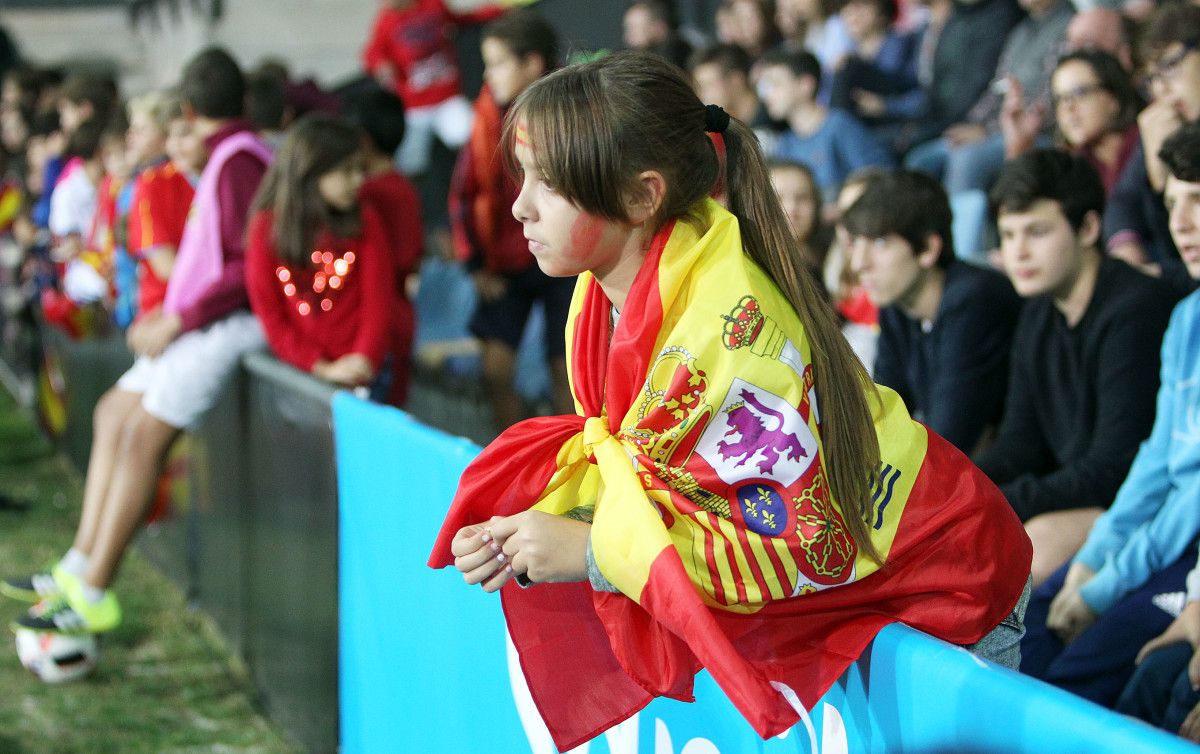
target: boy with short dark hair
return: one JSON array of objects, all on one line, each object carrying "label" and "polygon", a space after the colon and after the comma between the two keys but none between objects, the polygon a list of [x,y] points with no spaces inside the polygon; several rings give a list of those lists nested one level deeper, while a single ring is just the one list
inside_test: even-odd
[{"label": "boy with short dark hair", "polygon": [[770,117],[787,123],[790,128],[775,141],[771,158],[806,164],[813,172],[824,197],[834,197],[848,175],[867,166],[892,167],[892,156],[859,121],[844,111],[827,109],[818,102],[817,95],[821,80],[820,64],[812,53],[777,51],[763,56],[759,87],[764,104]]},{"label": "boy with short dark hair", "polygon": [[883,175],[871,183],[840,221],[850,236],[847,251],[850,265],[873,303],[879,308],[880,337],[874,368],[875,381],[897,390],[914,416],[967,454],[976,448],[987,429],[998,423],[1002,411],[1012,338],[1021,304],[1007,279],[997,272],[955,261],[951,210],[945,193],[935,179],[920,173],[900,171]]},{"label": "boy with short dark hair", "polygon": [[379,88],[372,88],[349,102],[345,114],[363,133],[363,149],[366,160],[366,178],[359,191],[361,204],[372,207],[383,223],[393,257],[396,294],[395,322],[392,329],[396,339],[392,348],[391,383],[387,402],[400,407],[405,404],[410,378],[410,365],[415,329],[415,313],[407,293],[406,281],[419,267],[424,249],[423,227],[420,202],[415,188],[395,167],[392,156],[403,140],[406,126],[404,105],[396,95]]},{"label": "boy with short dark hair", "polygon": [[[1196,543],[1200,528],[1197,499],[1200,494],[1200,430],[1194,418],[1200,395],[1200,293],[1193,293],[1176,306],[1162,344],[1162,378],[1153,430],[1140,449],[1110,509],[1096,521],[1077,557],[1036,593],[1028,615],[1023,670],[1092,699],[1111,704],[1134,669],[1135,660],[1142,664],[1121,695],[1117,710],[1200,739],[1193,710],[1200,698],[1190,677],[1200,666],[1192,657],[1200,637],[1200,567],[1187,574],[1196,561]],[[1172,233],[1191,277],[1200,280],[1200,124],[1181,126],[1158,153],[1169,171],[1165,186]],[[1189,731],[1179,731],[1186,716],[1194,722]],[[1175,601],[1186,587],[1186,605]]]},{"label": "boy with short dark hair", "polygon": [[1018,294],[1027,299],[1015,331],[1005,411],[995,443],[974,460],[1001,489],[1023,522],[1034,544],[1033,576],[1035,587],[1077,551],[1095,518],[1112,502],[1142,439],[1148,435],[1154,418],[1154,396],[1158,386],[1159,346],[1176,297],[1168,286],[1100,253],[1099,243],[1104,191],[1096,169],[1084,158],[1055,150],[1034,150],[1006,164],[990,196],[998,219],[1003,264]]},{"label": "boy with short dark hair", "polygon": [[627,49],[641,50],[655,53],[682,68],[686,66],[692,47],[676,33],[673,7],[665,0],[634,0],[628,3],[622,19],[623,42]]},{"label": "boy with short dark hair", "polygon": [[742,48],[731,44],[718,44],[695,51],[688,60],[688,69],[698,96],[703,103],[719,105],[731,115],[755,129],[765,128],[770,125],[770,119],[751,82],[751,60]]},{"label": "boy with short dark hair", "polygon": [[197,54],[185,68],[180,90],[184,111],[209,152],[160,310],[146,315],[130,329],[127,340],[138,356],[132,368],[98,401],[80,523],[72,547],[50,572],[7,581],[0,588],[10,595],[43,602],[15,622],[15,626],[47,631],[101,633],[121,624],[122,611],[110,587],[122,556],[144,516],[170,445],[183,430],[198,421],[211,407],[244,353],[264,346],[262,330],[249,310],[244,280],[244,241],[249,207],[271,153],[241,117],[246,85],[237,63],[225,51],[211,47]]}]

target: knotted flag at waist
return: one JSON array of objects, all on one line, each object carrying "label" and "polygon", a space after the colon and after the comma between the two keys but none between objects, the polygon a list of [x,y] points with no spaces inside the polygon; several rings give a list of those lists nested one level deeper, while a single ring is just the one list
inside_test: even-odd
[{"label": "knotted flag at waist", "polygon": [[911,419],[898,395],[883,387],[869,397],[883,461],[872,487],[867,529],[883,566],[862,554],[827,483],[819,395],[864,386],[830,384],[814,373],[805,327],[773,282],[744,254],[736,217],[707,199],[659,231],[613,328],[610,301],[590,274],[579,277],[568,323],[569,370],[578,416],[535,418],[512,427],[486,448],[465,472],[429,563],[436,568],[451,564],[450,541],[461,527],[530,509],[592,521],[590,544],[599,570],[620,592],[596,592],[586,583],[501,589],[506,619],[534,700],[560,749],[570,749],[631,715],[656,695],[690,700],[694,673],[705,667],[760,736],[775,736],[799,720],[793,701],[811,708],[887,623],[899,621],[959,645],[976,642],[1014,608],[1029,575],[1031,548],[1023,528],[997,489],[953,446]]}]

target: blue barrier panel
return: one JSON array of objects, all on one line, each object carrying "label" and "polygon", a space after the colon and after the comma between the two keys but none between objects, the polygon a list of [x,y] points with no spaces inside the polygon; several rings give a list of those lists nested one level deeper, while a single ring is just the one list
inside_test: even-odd
[{"label": "blue barrier panel", "polygon": [[[550,754],[555,750],[532,704],[505,632],[498,597],[464,585],[453,570],[431,571],[424,564],[460,474],[479,448],[421,425],[403,412],[339,394],[333,402],[340,499],[340,733],[344,754],[379,754],[391,752],[488,752]],[[590,754],[688,754],[902,752],[1118,753],[1200,751],[1183,741],[1015,673],[984,663],[965,651],[896,624],[884,629],[869,649],[816,706],[808,720],[770,742],[758,738],[707,674],[697,677],[695,705],[658,699],[636,716],[575,751]]]}]

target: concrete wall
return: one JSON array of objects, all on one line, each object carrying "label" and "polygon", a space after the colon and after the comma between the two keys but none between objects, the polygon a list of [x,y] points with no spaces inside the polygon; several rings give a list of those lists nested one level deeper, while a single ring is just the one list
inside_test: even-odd
[{"label": "concrete wall", "polygon": [[[128,95],[174,84],[185,61],[205,44],[224,45],[248,68],[268,57],[279,57],[289,64],[297,76],[311,76],[326,85],[336,85],[359,72],[359,57],[379,0],[223,0],[221,17],[213,22],[206,0],[169,2],[165,0],[138,15],[136,24],[123,6],[96,9],[0,10],[0,22],[7,26],[26,58],[39,64],[57,64],[66,61],[104,61],[121,73],[123,91]],[[619,46],[621,3],[617,0],[541,0],[537,8],[562,31],[564,50]],[[465,10],[483,0],[448,0],[450,6]],[[469,81],[478,62],[464,59]],[[470,45],[473,39],[469,32],[463,43]]]},{"label": "concrete wall", "polygon": [[298,75],[310,75],[328,84],[354,76],[358,70],[358,55],[377,4],[371,0],[226,0],[221,18],[213,22],[204,9],[207,5],[160,3],[157,8],[140,15],[135,26],[125,8],[65,10],[5,10],[0,15],[27,59],[40,64],[57,64],[66,61],[102,61],[112,63],[121,74],[123,91],[132,94],[175,82],[183,64],[195,51],[208,44],[226,45],[245,66],[253,66],[270,55],[287,61]]}]

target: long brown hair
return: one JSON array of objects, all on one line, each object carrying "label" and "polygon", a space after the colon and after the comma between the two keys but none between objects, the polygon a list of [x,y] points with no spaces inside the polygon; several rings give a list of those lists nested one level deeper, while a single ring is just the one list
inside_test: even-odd
[{"label": "long brown hair", "polygon": [[[628,221],[624,199],[641,198],[637,175],[650,169],[663,175],[667,187],[652,228],[679,216],[708,195],[720,177],[721,163],[705,130],[705,109],[680,71],[656,56],[632,51],[617,53],[593,62],[567,67],[536,82],[518,97],[508,116],[501,146],[511,163],[517,123],[524,125],[535,148],[534,159],[545,181],[582,210],[613,220]],[[840,332],[836,316],[807,273],[781,207],[771,185],[757,138],[747,126],[732,117],[723,135],[726,148],[725,177],[729,209],[738,218],[745,253],[767,273],[795,309],[809,336],[816,388],[823,415],[822,431],[830,489],[843,509],[847,525],[861,552],[877,562],[881,560],[869,537],[870,486],[879,471],[880,455],[867,395],[875,395],[872,381]]]},{"label": "long brown hair", "polygon": [[302,266],[309,264],[317,234],[325,228],[343,237],[355,235],[360,227],[358,211],[338,212],[327,204],[320,195],[318,184],[319,178],[360,152],[362,143],[359,130],[343,117],[321,114],[310,114],[298,120],[288,131],[287,136],[263,179],[252,206],[253,212],[268,210],[273,213],[272,240],[278,257],[288,264]]}]

